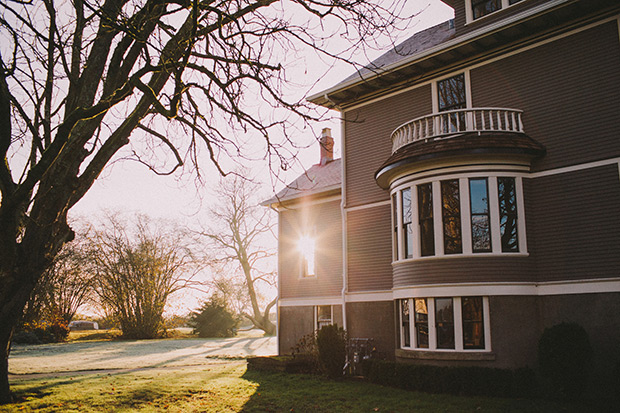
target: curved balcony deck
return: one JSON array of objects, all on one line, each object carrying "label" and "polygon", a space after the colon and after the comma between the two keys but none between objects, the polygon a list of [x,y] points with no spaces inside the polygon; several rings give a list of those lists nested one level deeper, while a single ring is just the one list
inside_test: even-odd
[{"label": "curved balcony deck", "polygon": [[522,110],[502,108],[470,108],[442,112],[417,118],[407,122],[395,129],[391,136],[392,142],[392,154],[400,148],[416,141],[443,138],[470,132],[501,132],[524,133],[522,119]]}]

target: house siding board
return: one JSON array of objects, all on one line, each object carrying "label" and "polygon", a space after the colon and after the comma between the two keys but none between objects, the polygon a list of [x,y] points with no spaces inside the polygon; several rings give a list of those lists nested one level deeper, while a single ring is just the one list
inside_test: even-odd
[{"label": "house siding board", "polygon": [[[525,133],[546,147],[548,154],[533,163],[532,170],[537,171],[582,163],[611,157],[620,156],[620,140],[618,136],[617,123],[620,115],[620,55],[618,24],[613,21],[471,70],[472,103],[474,107],[504,107],[524,110],[523,119]],[[595,126],[596,136],[591,135]]]},{"label": "house siding board", "polygon": [[279,331],[279,354],[287,354],[291,353],[293,348],[298,342],[300,338],[314,331],[314,306],[298,306],[296,307],[279,307],[279,321],[278,325]]},{"label": "house siding board", "polygon": [[391,260],[392,256],[391,245],[391,226],[390,205],[376,207],[347,212],[348,281],[348,291],[352,292],[363,291],[375,291],[388,290],[392,288],[392,281]]},{"label": "house siding board", "polygon": [[[313,205],[310,208],[285,210],[280,213],[279,259],[280,293],[280,298],[291,298],[329,296],[339,295],[342,288],[342,224],[339,200]],[[300,278],[300,257],[297,247],[297,243],[305,228],[314,228],[316,236],[315,266],[317,276],[304,279]]]},{"label": "house siding board", "polygon": [[492,282],[522,282],[535,281],[532,269],[532,262],[529,257],[512,257],[508,256],[498,257],[473,257],[434,259],[412,261],[395,265],[393,272],[393,278],[394,288],[412,287],[418,285],[453,283]]},{"label": "house siding board", "polygon": [[620,181],[618,165],[608,165],[591,169],[525,180],[526,192],[528,199],[526,212],[528,240],[530,247],[530,253],[537,263],[538,279],[542,281],[573,280],[600,278],[618,278],[620,266]]},{"label": "house siding board", "polygon": [[394,350],[396,347],[396,339],[394,301],[380,301],[376,302],[347,303],[347,331],[350,338],[371,338],[376,349],[375,357],[382,359],[394,359]]},{"label": "house siding board", "polygon": [[351,207],[389,199],[389,194],[378,186],[373,175],[391,154],[392,144],[390,138],[392,132],[400,125],[408,121],[432,112],[431,89],[430,85],[425,85],[418,88],[345,112],[345,157],[346,169],[345,173],[346,203],[347,207]]}]

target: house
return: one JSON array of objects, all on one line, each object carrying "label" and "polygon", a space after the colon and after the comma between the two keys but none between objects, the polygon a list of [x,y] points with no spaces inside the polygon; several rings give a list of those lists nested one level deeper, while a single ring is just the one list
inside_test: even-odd
[{"label": "house", "polygon": [[380,356],[397,361],[504,368],[533,367],[537,365],[537,343],[544,329],[564,321],[577,322],[587,330],[600,368],[620,361],[620,2],[593,0],[443,0],[454,9],[454,19],[415,34],[356,74],[309,98],[311,102],[339,111],[342,118],[341,160],[330,159],[330,132],[324,130],[321,145],[325,158],[268,202],[279,211],[279,352],[288,353],[300,337],[329,322],[344,326],[352,337],[373,338]]}]

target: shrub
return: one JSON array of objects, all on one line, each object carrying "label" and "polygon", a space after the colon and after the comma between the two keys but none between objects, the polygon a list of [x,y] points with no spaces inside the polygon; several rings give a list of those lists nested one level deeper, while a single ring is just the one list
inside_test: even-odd
[{"label": "shrub", "polygon": [[198,311],[192,313],[188,325],[193,328],[195,333],[200,337],[206,338],[213,337],[232,337],[236,335],[239,319],[232,314],[219,297],[213,297],[203,304]]},{"label": "shrub", "polygon": [[583,392],[587,383],[592,361],[592,350],[587,333],[581,326],[575,323],[561,323],[545,330],[540,338],[538,348],[539,362],[541,374],[549,380],[554,390],[567,397],[579,397]]},{"label": "shrub", "polygon": [[319,354],[317,344],[317,332],[312,332],[312,333],[302,336],[294,347],[291,348],[291,352],[293,359],[290,369],[295,370],[290,372],[317,374],[321,373],[321,367],[319,359]]},{"label": "shrub", "polygon": [[12,341],[16,343],[29,344],[56,343],[65,341],[69,334],[70,330],[67,323],[60,317],[55,317],[54,320],[41,322],[32,322],[24,324],[21,329],[15,332],[13,336]]},{"label": "shrub", "polygon": [[320,363],[323,368],[328,375],[333,378],[341,377],[343,374],[343,370],[346,360],[346,332],[341,328],[336,325],[328,325],[322,327],[317,333],[317,345]]},{"label": "shrub", "polygon": [[364,371],[369,372],[367,376],[371,382],[416,391],[431,393],[441,393],[457,395],[509,397],[531,397],[535,388],[535,375],[531,369],[523,369],[515,370],[475,367],[446,367],[399,363],[372,359],[364,361]]}]

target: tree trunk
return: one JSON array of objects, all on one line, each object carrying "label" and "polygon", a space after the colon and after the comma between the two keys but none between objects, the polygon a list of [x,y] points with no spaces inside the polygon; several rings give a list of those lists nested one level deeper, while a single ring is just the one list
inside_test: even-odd
[{"label": "tree trunk", "polygon": [[13,329],[3,328],[0,331],[0,345],[2,349],[2,353],[0,357],[0,405],[4,405],[13,401],[12,392],[11,394],[8,376],[8,360],[10,349],[10,341]]}]

